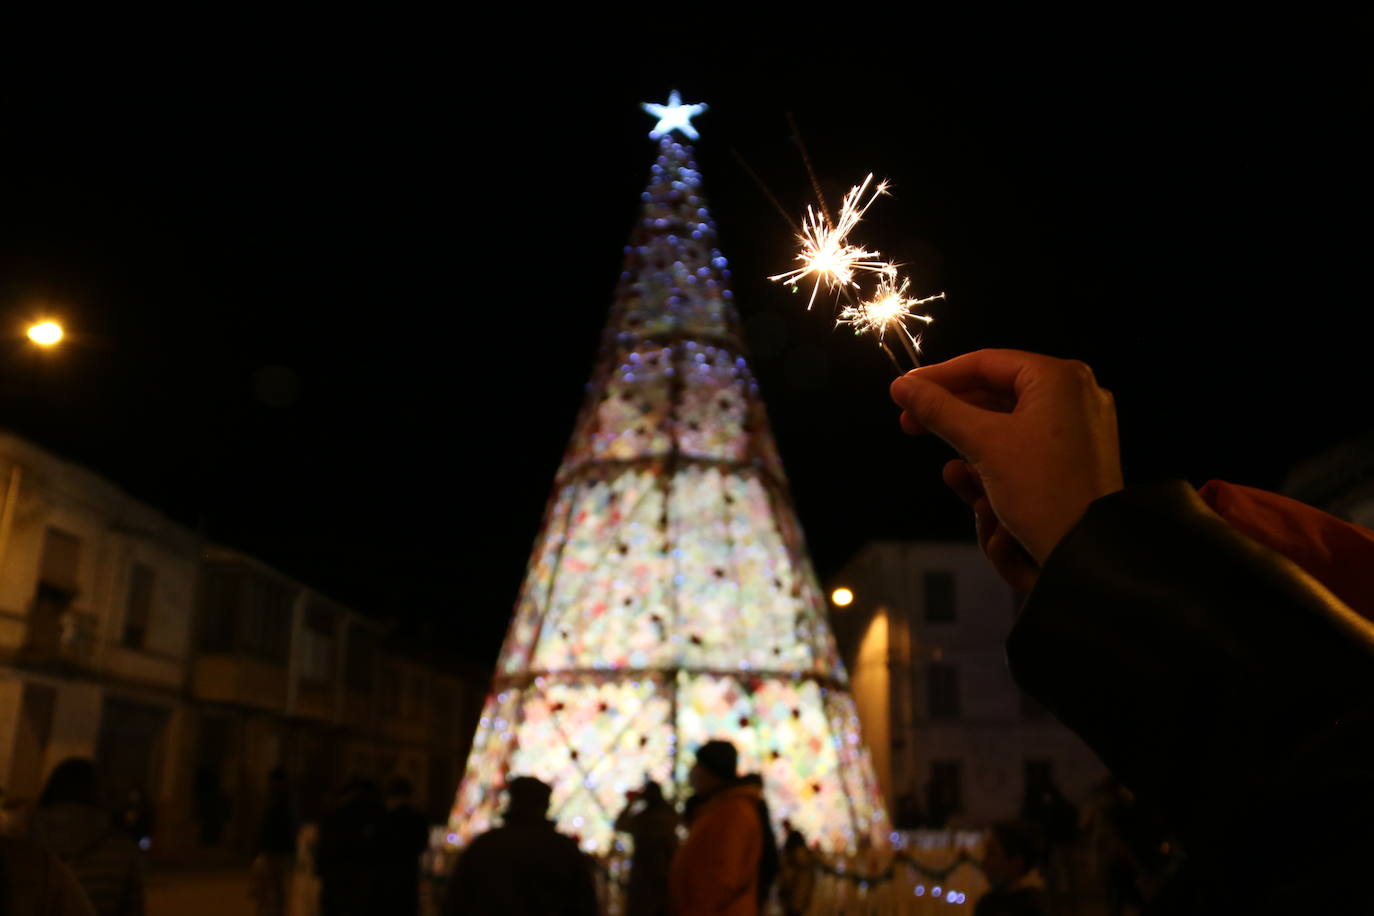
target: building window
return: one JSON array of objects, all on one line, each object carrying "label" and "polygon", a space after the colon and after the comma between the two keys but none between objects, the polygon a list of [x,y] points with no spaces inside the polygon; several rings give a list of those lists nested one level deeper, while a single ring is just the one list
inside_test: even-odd
[{"label": "building window", "polygon": [[236,651],[276,665],[284,665],[288,654],[294,591],[284,583],[237,568],[221,567],[206,569],[201,594],[201,615],[198,640],[200,651],[208,653],[231,653]]},{"label": "building window", "polygon": [[373,685],[375,649],[373,632],[355,625],[348,628],[345,673],[346,684],[350,689],[365,693],[371,693]]},{"label": "building window", "polygon": [[400,712],[400,676],[398,671],[395,667],[388,665],[381,669],[379,678],[378,701],[379,713],[384,716],[397,716]]},{"label": "building window", "polygon": [[960,704],[958,674],[958,669],[953,665],[938,663],[929,663],[927,670],[928,710],[930,718],[939,719],[948,719],[957,718],[960,714]]},{"label": "building window", "polygon": [[36,600],[41,609],[63,611],[72,603],[78,591],[78,577],[81,541],[78,537],[56,528],[49,527],[46,532],[40,565],[36,596]]},{"label": "building window", "polygon": [[155,578],[154,569],[142,563],[134,563],[131,568],[126,602],[122,643],[129,648],[140,649],[145,648],[152,607]]},{"label": "building window", "polygon": [[938,760],[931,763],[931,777],[927,787],[927,814],[930,825],[938,829],[944,827],[952,815],[964,812],[962,792],[961,763],[957,760]]},{"label": "building window", "polygon": [[230,569],[207,566],[204,571],[199,596],[199,617],[197,629],[197,647],[201,652],[214,654],[231,652],[234,648],[236,623],[242,580],[238,572]]},{"label": "building window", "polygon": [[262,660],[281,665],[286,663],[289,652],[292,611],[295,593],[287,583],[255,575],[250,578],[251,586],[240,624],[240,649]]},{"label": "building window", "polygon": [[932,623],[952,623],[956,620],[955,605],[955,577],[949,570],[925,571],[923,578],[925,621]]},{"label": "building window", "polygon": [[455,711],[455,701],[451,689],[435,686],[431,695],[431,711],[430,726],[432,735],[439,741],[448,741],[457,730]]},{"label": "building window", "polygon": [[425,702],[426,684],[423,676],[405,677],[403,683],[404,687],[401,714],[402,718],[412,721],[417,721],[423,718]]},{"label": "building window", "polygon": [[333,660],[335,641],[335,615],[328,609],[315,604],[306,609],[304,628],[301,635],[301,675],[303,679],[327,683],[333,677]]},{"label": "building window", "polygon": [[60,645],[68,644],[76,634],[76,620],[71,608],[77,594],[81,539],[58,528],[50,527],[46,529],[27,637],[29,647],[41,653],[56,652]]},{"label": "building window", "polygon": [[79,537],[54,527],[49,527],[46,532],[39,577],[40,585],[74,594],[78,591],[77,587],[81,541]]}]

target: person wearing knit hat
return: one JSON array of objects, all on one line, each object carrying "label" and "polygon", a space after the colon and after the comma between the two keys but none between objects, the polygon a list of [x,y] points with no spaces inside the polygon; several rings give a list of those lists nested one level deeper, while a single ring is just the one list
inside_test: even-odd
[{"label": "person wearing knit hat", "polygon": [[689,778],[694,795],[689,805],[689,834],[674,856],[670,874],[671,913],[675,916],[695,916],[708,913],[729,916],[758,916],[759,866],[763,851],[764,836],[758,812],[761,793],[758,785],[737,777],[738,753],[728,741],[712,740],[699,746]]},{"label": "person wearing knit hat", "polygon": [[738,755],[734,745],[725,740],[711,740],[700,746],[696,755],[696,764],[720,779],[729,781],[737,778]]}]

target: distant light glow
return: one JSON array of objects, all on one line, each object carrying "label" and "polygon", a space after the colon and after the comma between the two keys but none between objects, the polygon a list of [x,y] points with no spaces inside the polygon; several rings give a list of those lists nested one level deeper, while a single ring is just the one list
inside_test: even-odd
[{"label": "distant light glow", "polygon": [[61,341],[65,333],[60,325],[52,321],[43,321],[32,326],[27,330],[27,335],[33,342],[43,346],[51,346]]},{"label": "distant light glow", "polygon": [[850,605],[855,597],[853,593],[849,588],[841,587],[834,590],[831,597],[834,604],[839,607],[846,607]]},{"label": "distant light glow", "polygon": [[670,92],[667,104],[641,103],[643,110],[657,118],[658,122],[648,136],[656,140],[661,138],[673,130],[677,130],[693,141],[699,138],[699,133],[690,122],[690,118],[705,112],[709,107],[704,103],[682,104],[679,92],[675,89]]}]

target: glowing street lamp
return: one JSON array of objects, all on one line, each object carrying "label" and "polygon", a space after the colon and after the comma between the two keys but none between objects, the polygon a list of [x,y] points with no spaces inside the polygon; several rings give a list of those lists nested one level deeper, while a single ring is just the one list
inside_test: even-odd
[{"label": "glowing street lamp", "polygon": [[51,321],[44,321],[33,325],[26,331],[29,339],[40,346],[49,347],[54,345],[61,341],[64,335],[63,329],[58,323]]},{"label": "glowing street lamp", "polygon": [[832,593],[831,598],[832,602],[838,607],[846,607],[850,605],[854,598],[853,592],[847,588],[841,587],[835,589]]}]

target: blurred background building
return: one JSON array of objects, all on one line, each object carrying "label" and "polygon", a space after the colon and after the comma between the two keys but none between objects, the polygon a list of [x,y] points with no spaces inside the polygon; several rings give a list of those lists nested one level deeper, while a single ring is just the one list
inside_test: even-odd
[{"label": "blurred background building", "polygon": [[1081,805],[1107,770],[1087,747],[1014,684],[1005,659],[1004,643],[1018,604],[974,543],[873,541],[864,546],[831,582],[852,592],[852,603],[835,607],[832,617],[843,657],[850,668],[859,714],[881,787],[898,828],[982,826],[1020,814],[1028,785],[1052,781],[1074,805]]},{"label": "blurred background building", "polygon": [[415,803],[438,823],[445,819],[474,728],[489,673],[436,662],[428,649],[395,645],[382,624],[239,552],[208,543],[95,474],[12,434],[0,432],[0,777],[10,829],[18,828],[54,765],[72,755],[94,758],[113,808],[143,798],[152,811],[151,850],[158,859],[238,860],[250,852],[265,800],[268,771],[285,767],[306,818],[318,816],[331,791],[349,779],[406,776],[415,788]]}]

